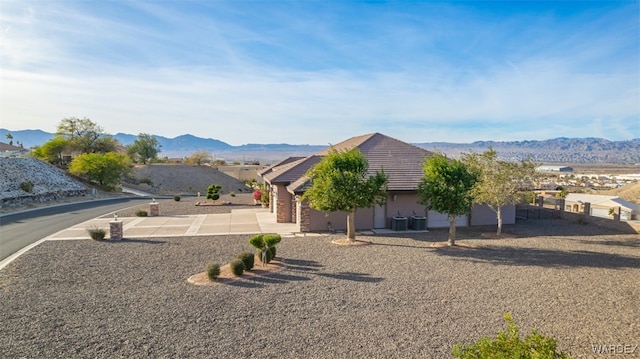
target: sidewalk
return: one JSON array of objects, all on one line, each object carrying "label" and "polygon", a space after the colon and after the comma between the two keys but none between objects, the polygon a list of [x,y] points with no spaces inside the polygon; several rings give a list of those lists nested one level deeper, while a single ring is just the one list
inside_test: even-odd
[{"label": "sidewalk", "polygon": [[[189,215],[146,217],[132,217],[118,218],[123,224],[124,238],[136,238],[215,235],[237,234],[277,233],[285,237],[289,237],[300,231],[295,223],[276,223],[275,215],[266,209],[260,208],[258,209],[240,209],[234,210],[230,213],[218,214]],[[113,221],[113,218],[97,218],[76,225],[47,237],[46,240],[67,240],[88,239],[87,229],[100,228],[107,230],[107,238],[109,238],[109,222]]]}]

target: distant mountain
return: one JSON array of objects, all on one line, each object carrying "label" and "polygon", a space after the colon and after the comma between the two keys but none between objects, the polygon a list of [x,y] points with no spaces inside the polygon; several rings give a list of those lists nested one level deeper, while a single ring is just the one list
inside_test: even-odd
[{"label": "distant mountain", "polygon": [[482,152],[491,147],[496,151],[501,159],[508,160],[521,160],[528,157],[537,162],[554,163],[640,163],[640,138],[626,141],[613,141],[597,138],[571,138],[561,137],[553,139],[538,141],[534,140],[520,141],[478,141],[468,144],[460,144],[439,142],[431,143],[419,143],[415,145],[432,151],[437,150],[455,158],[462,153]]},{"label": "distant mountain", "polygon": [[9,131],[5,129],[0,129],[0,141],[6,143],[9,141],[5,136],[10,133],[13,137],[14,146],[17,142],[23,144],[24,148],[29,148],[40,145],[44,143],[55,136],[51,133],[40,130],[31,130]]},{"label": "distant mountain", "polygon": [[[221,141],[213,139],[206,139],[197,137],[190,134],[186,134],[173,138],[169,138],[161,136],[155,136],[161,146],[163,152],[191,152],[199,150],[218,151],[224,151],[233,149],[233,146]],[[137,135],[119,133],[114,136],[121,144],[126,145],[133,144],[138,137]]]},{"label": "distant mountain", "polygon": [[[626,141],[613,141],[597,138],[561,138],[539,141],[534,140],[520,141],[478,141],[471,143],[448,143],[444,142],[416,143],[415,145],[431,151],[440,151],[451,157],[459,157],[461,153],[480,152],[486,151],[490,147],[497,151],[499,158],[506,160],[521,160],[528,157],[537,162],[552,163],[640,163],[640,138]],[[233,146],[217,139],[195,137],[189,133],[173,138],[155,136],[162,147],[162,155],[170,157],[185,157],[197,150],[211,151],[216,158],[221,158],[231,161],[240,160],[276,161],[291,156],[307,156],[328,147],[320,145],[262,144],[246,144],[239,146]],[[28,148],[40,145],[52,138],[54,134],[38,130],[27,130],[11,131],[0,129],[0,142],[7,142],[6,134],[11,133],[14,143],[19,142]],[[119,133],[113,136],[124,145],[131,144],[137,139],[137,135]]]}]

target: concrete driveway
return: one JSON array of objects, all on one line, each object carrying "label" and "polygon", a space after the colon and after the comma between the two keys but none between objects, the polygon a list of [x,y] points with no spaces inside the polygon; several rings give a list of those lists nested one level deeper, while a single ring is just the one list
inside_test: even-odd
[{"label": "concrete driveway", "polygon": [[[123,238],[171,237],[182,236],[199,236],[233,234],[279,233],[283,236],[291,236],[300,231],[295,223],[276,223],[275,215],[266,209],[260,208],[258,209],[233,209],[231,213],[217,214],[187,215],[146,217],[121,217],[117,219],[123,221]],[[109,235],[109,222],[113,221],[113,218],[97,218],[76,225],[56,233],[46,238],[48,240],[63,240],[88,239],[87,229],[100,228],[107,230],[107,239]]]}]

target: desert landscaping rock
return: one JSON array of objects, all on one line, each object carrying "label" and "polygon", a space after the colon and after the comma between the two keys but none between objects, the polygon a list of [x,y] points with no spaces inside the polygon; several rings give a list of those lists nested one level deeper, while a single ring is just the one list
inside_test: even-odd
[{"label": "desert landscaping rock", "polygon": [[[504,329],[503,312],[511,312],[523,336],[532,328],[557,339],[561,349],[579,358],[600,357],[593,353],[592,345],[640,345],[640,285],[640,239],[638,235],[621,234],[589,225],[583,225],[555,219],[521,221],[504,229],[512,238],[483,238],[493,228],[458,228],[457,239],[467,248],[435,248],[431,244],[447,240],[446,228],[417,234],[406,233],[358,236],[372,245],[341,246],[330,243],[344,235],[282,238],[277,254],[287,264],[281,271],[262,276],[252,276],[212,286],[192,286],[186,279],[202,270],[208,262],[228,263],[238,253],[251,249],[246,235],[145,239],[125,238],[121,242],[81,241],[45,241],[0,271],[0,319],[0,358],[39,357],[113,357],[400,358],[447,358],[454,343],[470,342]],[[184,201],[161,203],[161,213],[177,213],[183,210],[207,210]]]}]

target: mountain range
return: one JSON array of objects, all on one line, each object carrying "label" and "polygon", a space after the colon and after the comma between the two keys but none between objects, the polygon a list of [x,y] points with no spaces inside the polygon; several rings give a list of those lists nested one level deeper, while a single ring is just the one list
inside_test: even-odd
[{"label": "mountain range", "polygon": [[[441,152],[451,157],[458,157],[461,153],[482,152],[492,147],[503,160],[521,160],[528,157],[537,162],[556,163],[640,163],[640,138],[621,141],[611,141],[599,138],[569,138],[561,137],[547,140],[506,141],[479,141],[468,143],[426,142],[413,144],[428,150]],[[197,150],[205,150],[211,152],[215,158],[230,161],[251,161],[270,162],[280,160],[290,156],[306,156],[324,149],[326,145],[257,144],[246,144],[239,146],[233,146],[217,139],[196,137],[190,133],[172,138],[155,136],[161,146],[162,156],[173,158],[187,156]],[[41,145],[52,138],[54,134],[39,130],[23,130],[11,131],[0,128],[0,140],[7,142],[6,135],[10,133],[15,144],[19,143],[28,148]],[[131,144],[137,139],[136,135],[119,133],[112,136],[124,145]]]}]

